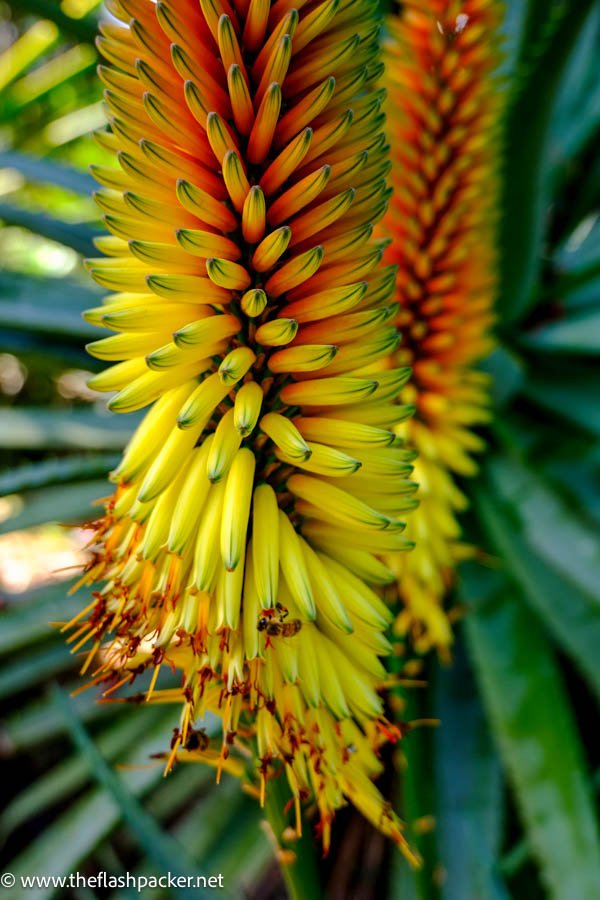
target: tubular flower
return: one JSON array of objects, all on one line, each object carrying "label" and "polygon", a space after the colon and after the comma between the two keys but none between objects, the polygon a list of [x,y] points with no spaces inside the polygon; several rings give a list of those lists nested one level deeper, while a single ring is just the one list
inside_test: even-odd
[{"label": "tubular flower", "polygon": [[415,552],[394,561],[404,608],[396,624],[401,633],[411,630],[416,648],[423,651],[434,645],[444,654],[453,637],[442,605],[456,562],[464,555],[457,515],[467,504],[453,476],[472,476],[477,469],[471,454],[482,449],[482,441],[471,428],[488,420],[488,382],[486,376],[472,368],[494,345],[489,334],[496,283],[495,223],[497,190],[499,97],[494,71],[499,60],[497,32],[501,17],[497,0],[408,0],[400,17],[390,21],[385,53],[390,140],[393,150],[393,198],[383,223],[383,231],[391,240],[385,260],[398,265],[397,296],[402,308],[396,321],[403,337],[396,364],[413,366],[414,377],[401,399],[416,406],[415,418],[396,428],[419,453],[414,475],[419,484],[420,508],[410,522],[406,533],[416,541]]},{"label": "tubular flower", "polygon": [[[403,847],[402,826],[371,781],[380,772],[379,746],[397,735],[385,720],[377,689],[386,676],[379,658],[390,650],[383,633],[391,617],[376,588],[395,579],[376,554],[408,548],[402,514],[414,506],[410,452],[390,428],[400,416],[396,400],[409,372],[386,361],[396,346],[393,267],[380,264],[385,244],[371,235],[389,199],[387,150],[382,123],[376,4],[367,0],[330,0],[302,3],[262,0],[112,0],[108,7],[118,22],[103,25],[100,48],[112,66],[101,69],[110,127],[98,140],[117,155],[120,169],[96,168],[98,201],[112,235],[98,241],[106,257],[88,262],[96,281],[115,292],[86,318],[116,333],[88,346],[92,355],[117,363],[91,381],[95,389],[115,392],[108,407],[122,413],[150,406],[113,475],[117,488],[98,523],[84,583],[102,582],[91,606],[71,622],[73,648],[90,647],[84,666],[108,696],[140,674],[151,673],[146,700],[182,703],[182,715],[167,762],[194,758],[228,768],[239,749],[254,752],[261,795],[270,777],[285,773],[296,803],[313,796],[318,807],[325,849],[335,809],[348,801]],[[194,725],[208,709],[222,718],[220,747],[199,738]],[[181,669],[182,687],[166,687],[158,674]]]}]

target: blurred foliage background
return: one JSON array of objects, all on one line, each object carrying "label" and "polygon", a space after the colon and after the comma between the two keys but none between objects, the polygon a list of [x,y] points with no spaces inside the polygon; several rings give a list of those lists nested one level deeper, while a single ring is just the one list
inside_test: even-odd
[{"label": "blurred foliage background", "polygon": [[[484,365],[494,376],[495,414],[479,479],[463,486],[472,501],[464,529],[482,559],[462,566],[455,602],[464,610],[451,667],[425,660],[427,687],[408,692],[405,718],[440,718],[440,728],[415,730],[405,740],[396,800],[427,863],[417,875],[350,813],[335,824],[334,850],[324,872],[328,897],[384,897],[405,900],[594,899],[600,886],[598,702],[600,698],[600,171],[600,5],[589,0],[508,0],[503,78],[508,96],[500,235],[502,258],[498,332],[501,345]],[[67,698],[79,686],[73,657],[48,622],[65,620],[84,604],[84,596],[67,597],[68,579],[81,561],[85,520],[93,517],[92,502],[107,493],[106,477],[135,422],[110,414],[85,381],[97,365],[82,349],[95,331],[81,320],[81,311],[99,301],[81,265],[99,228],[87,165],[104,159],[89,133],[104,123],[94,44],[100,8],[96,0],[23,0],[0,3],[0,664],[3,869],[19,873],[223,872],[229,897],[285,897],[268,833],[257,805],[228,779],[216,789],[212,770],[182,765],[167,781],[150,759],[175,724],[176,711],[95,703],[91,692]],[[90,898],[86,889],[63,893],[39,889],[26,896]],[[109,893],[116,900],[130,896],[126,891]]]}]

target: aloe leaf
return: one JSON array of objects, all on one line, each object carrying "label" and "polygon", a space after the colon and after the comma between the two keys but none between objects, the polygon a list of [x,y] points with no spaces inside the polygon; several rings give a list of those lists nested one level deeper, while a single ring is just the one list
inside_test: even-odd
[{"label": "aloe leaf", "polygon": [[566,363],[561,365],[560,369],[547,367],[540,364],[535,367],[523,388],[523,394],[527,399],[560,419],[564,420],[595,436],[600,436],[600,405],[597,400],[600,395],[600,373],[588,366]]},{"label": "aloe leaf", "polygon": [[[562,273],[574,279],[586,279],[600,268],[600,220],[597,211],[588,218],[582,220],[566,240],[557,247],[553,254],[552,261],[554,266]],[[559,282],[558,289],[563,287]]]},{"label": "aloe leaf", "polygon": [[[94,42],[98,28],[97,16],[90,13],[80,18],[72,17],[63,12],[60,6],[51,0],[20,0],[20,10],[42,18],[46,18],[55,22],[63,33],[72,35],[80,39]],[[98,0],[98,6],[102,0]]]},{"label": "aloe leaf", "polygon": [[[139,797],[144,796],[162,781],[162,769],[159,765],[150,767],[135,765],[140,762],[140,750],[135,750],[123,760],[131,766],[119,776],[115,776],[121,792],[120,800],[102,787],[93,788],[73,803],[11,862],[11,872],[18,878],[24,874],[47,874],[66,875],[77,870],[80,865],[89,855],[115,828],[121,820],[121,808],[126,799],[139,809]],[[61,702],[54,702],[50,708],[60,720],[62,729],[71,733],[76,704],[65,699]],[[156,732],[147,735],[143,748],[142,762],[146,762],[149,754],[164,749],[164,732],[162,727]],[[54,888],[29,889],[28,896],[37,900],[50,900],[54,893]],[[95,777],[99,778],[97,768],[98,758],[88,758],[88,764]],[[64,703],[70,703],[70,712],[65,714]],[[174,865],[170,868],[175,871],[178,857],[174,857]],[[166,835],[165,847],[170,846]],[[100,756],[102,766],[107,766]],[[175,713],[172,721],[177,721]],[[90,705],[88,696],[85,701]]]},{"label": "aloe leaf", "polygon": [[[119,822],[119,812],[111,797],[100,789],[93,789],[71,804],[62,816],[56,821],[11,862],[11,871],[17,879],[22,875],[41,874],[46,875],[67,876],[77,868],[103,839],[107,837]],[[160,774],[153,770],[136,779],[136,793],[146,792],[160,779]],[[56,889],[52,886],[33,888],[27,891],[28,900],[49,900],[56,896]]]},{"label": "aloe leaf", "polygon": [[[226,775],[223,783],[215,786],[182,820],[174,831],[182,842],[189,847],[195,858],[202,860],[205,871],[222,873],[226,884],[236,885],[238,894],[245,897],[258,884],[262,870],[273,861],[273,849],[260,823],[263,813],[255,799],[242,792],[238,781]],[[239,859],[244,859],[244,866],[239,865]]]},{"label": "aloe leaf", "polygon": [[494,407],[499,408],[508,405],[521,389],[526,375],[525,367],[523,363],[510,347],[504,346],[498,346],[481,364],[481,369],[491,376],[490,394]]},{"label": "aloe leaf", "polygon": [[[577,587],[573,576],[576,566],[566,569],[540,557],[527,535],[520,517],[520,504],[513,504],[505,510],[499,500],[504,494],[499,491],[495,496],[490,488],[478,487],[474,493],[475,508],[490,541],[492,550],[501,556],[507,576],[523,591],[523,596],[549,628],[558,644],[566,651],[600,698],[600,668],[598,664],[598,647],[600,643],[600,606],[595,592],[589,594]],[[554,533],[556,523],[549,520],[538,519],[537,528]],[[505,469],[504,478],[511,479],[510,472]]]},{"label": "aloe leaf", "polygon": [[[149,797],[146,808],[161,821],[167,818],[171,819],[176,811],[189,803],[191,795],[195,798],[194,805],[178,818],[172,828],[172,833],[202,865],[203,870],[207,875],[219,872],[235,897],[247,897],[255,890],[267,868],[273,864],[273,850],[259,822],[261,811],[256,801],[243,793],[237,781],[226,776],[218,787],[214,782],[214,769],[192,763],[176,771],[172,777]],[[110,900],[126,900],[129,896],[125,890],[115,893]],[[148,898],[161,898],[160,891],[148,891]],[[135,869],[135,874],[148,874],[143,865]]]},{"label": "aloe leaf", "polygon": [[[581,591],[591,598],[595,597],[600,583],[600,545],[590,533],[586,523],[570,510],[560,497],[556,496],[533,471],[517,461],[506,456],[496,456],[489,460],[486,469],[493,491],[512,506],[520,524],[524,538],[535,552]],[[596,606],[600,611],[600,602]]]},{"label": "aloe leaf", "polygon": [[36,643],[52,637],[56,632],[51,629],[49,622],[66,621],[87,604],[81,593],[74,597],[67,597],[68,585],[65,581],[33,591],[27,595],[18,597],[14,602],[8,596],[6,608],[0,614],[0,656],[27,647],[31,647]]},{"label": "aloe leaf", "polygon": [[501,880],[496,864],[502,836],[502,780],[500,763],[489,732],[489,728],[479,697],[473,690],[473,673],[460,637],[454,646],[452,666],[437,669],[435,680],[435,714],[441,721],[434,735],[436,788],[436,832],[440,861],[444,872],[441,890],[442,900],[462,900],[479,897],[489,900],[508,900],[508,893]]},{"label": "aloe leaf", "polygon": [[582,0],[576,4],[564,3],[552,7],[536,4],[529,5],[529,23],[535,23],[537,17],[540,22],[536,39],[523,42],[525,47],[534,46],[528,59],[521,59],[516,92],[507,116],[505,144],[503,189],[499,207],[503,210],[500,227],[500,240],[502,251],[500,306],[505,322],[520,318],[531,304],[542,258],[541,250],[549,201],[551,150],[550,142],[552,118],[565,70],[593,0]]},{"label": "aloe leaf", "polygon": [[[63,371],[68,368],[75,368],[93,372],[100,371],[103,367],[97,360],[92,360],[83,348],[79,349],[77,342],[71,343],[70,338],[60,343],[58,339],[50,343],[46,334],[21,331],[4,331],[2,338],[2,352],[12,354],[22,358],[28,368],[43,370],[51,365]],[[5,436],[0,434],[0,447]]]},{"label": "aloe leaf", "polygon": [[139,416],[122,417],[109,414],[105,410],[92,407],[61,410],[41,407],[0,408],[0,447],[16,449],[51,448],[69,448],[99,450],[120,449],[126,444],[134,428],[141,421]]},{"label": "aloe leaf", "polygon": [[561,306],[568,314],[570,310],[579,310],[586,307],[593,306],[597,306],[600,300],[600,273],[594,274],[582,281],[573,285],[565,285],[561,293],[560,298]]},{"label": "aloe leaf", "polygon": [[[68,802],[71,795],[82,788],[91,778],[88,758],[80,754],[71,754],[30,784],[5,808],[0,817],[0,826],[6,835],[59,802]],[[116,761],[131,748],[138,745],[148,730],[156,730],[157,723],[167,733],[173,715],[166,715],[164,709],[144,708],[138,710],[136,716],[123,717],[112,723],[97,736],[96,741],[99,751],[110,761]]]},{"label": "aloe leaf", "polygon": [[18,657],[13,661],[5,664],[0,670],[0,700],[19,692],[27,689],[40,682],[45,682],[53,675],[65,671],[73,666],[73,659],[63,642],[46,647],[37,649],[32,653]]},{"label": "aloe leaf", "polygon": [[55,521],[67,525],[78,524],[101,515],[101,510],[96,501],[111,494],[113,488],[104,480],[97,481],[87,481],[71,485],[66,493],[63,486],[51,486],[25,495],[23,509],[13,516],[0,524],[0,534],[23,529]]},{"label": "aloe leaf", "polygon": [[89,289],[77,283],[62,279],[36,278],[14,273],[2,272],[0,276],[0,327],[33,333],[40,332],[52,335],[54,340],[59,336],[71,337],[79,342],[105,336],[104,331],[85,322],[82,318],[82,312],[88,307],[97,305],[99,301],[98,292]]},{"label": "aloe leaf", "polygon": [[[39,737],[42,733],[45,741],[51,741],[63,735],[66,729],[64,718],[54,707],[49,705],[46,698],[39,698],[24,705],[17,711],[4,716],[0,729],[0,755],[7,758],[24,753],[39,743]],[[114,705],[104,703],[95,703],[89,692],[84,692],[72,698],[73,708],[81,720],[96,723],[116,716]],[[81,679],[75,683],[67,684],[68,689],[76,690],[81,687]]]},{"label": "aloe leaf", "polygon": [[[214,785],[214,770],[206,769],[207,774],[214,786],[202,800],[201,810],[195,808],[189,811],[179,824],[178,833],[180,840],[188,847],[196,859],[205,860],[218,852],[225,835],[229,838],[228,832],[247,798],[240,789],[239,780],[225,775],[221,784]],[[255,801],[251,801],[257,810],[254,825],[258,824],[260,808]],[[186,764],[185,769],[196,768],[195,764]]]},{"label": "aloe leaf", "polygon": [[553,121],[551,153],[554,183],[562,181],[568,174],[568,166],[586,147],[600,126],[600,63],[597,52],[600,41],[600,9],[596,6],[591,10],[576,44],[564,76]]},{"label": "aloe leaf", "polygon": [[0,496],[34,489],[56,484],[66,484],[105,475],[118,464],[120,456],[110,453],[101,453],[90,455],[76,455],[63,458],[49,459],[36,463],[26,464],[5,472],[0,472]]},{"label": "aloe leaf", "polygon": [[593,441],[574,442],[570,444],[561,452],[553,454],[544,464],[543,473],[567,501],[570,507],[589,522],[593,528],[600,527],[600,446]]},{"label": "aloe leaf", "polygon": [[21,173],[27,181],[52,184],[84,196],[89,197],[97,186],[92,176],[69,166],[49,159],[13,150],[2,150],[0,154],[0,168],[9,168],[14,169]]},{"label": "aloe leaf", "polygon": [[[89,736],[84,726],[75,714],[68,699],[59,688],[55,686],[52,693],[54,703],[62,713],[76,747],[87,759],[90,769],[98,783],[118,809],[120,817],[147,855],[162,872],[176,875],[193,876],[201,874],[194,860],[190,858],[184,847],[167,832],[162,830],[155,820],[149,815],[131,792],[127,789],[124,779],[111,769]],[[179,896],[193,898],[208,896],[206,892],[188,887],[178,889]],[[221,896],[228,896],[228,891],[221,889]]]},{"label": "aloe leaf", "polygon": [[[158,821],[175,821],[170,827],[170,831],[202,866],[202,870],[208,874],[218,872],[204,856],[195,852],[194,846],[181,824],[181,811],[193,803],[191,811],[182,813],[186,819],[193,818],[194,824],[194,831],[202,833],[213,828],[210,811],[206,811],[206,805],[211,799],[213,795],[222,796],[220,787],[211,791],[215,781],[214,769],[201,765],[187,765],[176,768],[170,777],[161,784],[149,795],[145,804],[147,811]],[[128,900],[131,896],[131,889],[124,888],[111,893],[111,900]],[[134,876],[148,875],[148,863],[145,857],[133,871]],[[143,894],[149,898],[162,899],[160,890],[147,889]],[[121,863],[116,859],[110,867],[110,871],[119,871]],[[226,794],[223,805],[227,811],[230,796]],[[235,806],[231,811],[232,816],[236,813]],[[217,840],[219,835],[215,828]],[[226,884],[231,884],[228,878]]]},{"label": "aloe leaf", "polygon": [[600,846],[589,777],[585,766],[583,750],[570,709],[569,701],[552,651],[535,616],[505,588],[502,577],[467,565],[462,570],[462,598],[471,609],[465,621],[467,639],[477,678],[494,732],[511,781],[532,849],[540,865],[542,878],[551,900],[571,900],[575,897],[594,897],[600,882]]},{"label": "aloe leaf", "polygon": [[6,225],[17,226],[69,247],[86,257],[93,256],[96,251],[93,241],[101,232],[83,223],[74,224],[52,217],[43,213],[33,212],[5,202],[0,202],[0,218]]},{"label": "aloe leaf", "polygon": [[600,308],[588,308],[556,321],[545,324],[528,333],[521,342],[525,347],[552,353],[564,353],[589,354],[596,355],[600,353]]},{"label": "aloe leaf", "polygon": [[0,324],[3,328],[23,330],[27,332],[46,333],[55,336],[62,335],[82,341],[89,341],[107,335],[94,326],[84,322],[78,312],[71,312],[59,307],[55,309],[53,314],[50,310],[40,309],[32,296],[31,301],[0,300]]},{"label": "aloe leaf", "polygon": [[[201,857],[208,870],[222,873],[225,883],[236,886],[236,896],[243,897],[250,896],[260,882],[262,876],[273,861],[273,850],[260,823],[256,801],[244,797],[244,802],[228,824],[223,829],[220,840],[215,847],[215,852]],[[240,866],[240,859],[245,860],[244,866]]]}]

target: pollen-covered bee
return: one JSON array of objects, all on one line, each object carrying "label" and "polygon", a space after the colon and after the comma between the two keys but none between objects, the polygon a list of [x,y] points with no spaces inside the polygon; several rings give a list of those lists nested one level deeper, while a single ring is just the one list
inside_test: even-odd
[{"label": "pollen-covered bee", "polygon": [[259,621],[259,630],[266,630],[267,635],[272,636],[292,637],[301,630],[302,624],[299,619],[293,619],[287,622],[268,621],[261,629]]},{"label": "pollen-covered bee", "polygon": [[210,743],[210,738],[204,729],[195,730],[191,729],[185,742],[184,749],[188,751],[198,750],[203,751],[207,749]]},{"label": "pollen-covered bee", "polygon": [[263,609],[257,625],[258,631],[265,631],[268,636],[273,636],[292,637],[300,631],[302,624],[299,619],[292,619],[286,622],[289,612],[287,608],[278,602],[275,607],[267,609]]}]

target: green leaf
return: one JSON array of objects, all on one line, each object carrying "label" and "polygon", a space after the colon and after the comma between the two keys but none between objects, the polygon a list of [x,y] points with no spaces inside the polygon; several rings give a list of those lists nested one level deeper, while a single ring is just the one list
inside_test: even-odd
[{"label": "green leaf", "polygon": [[86,308],[98,305],[100,299],[98,292],[66,279],[36,278],[8,272],[0,272],[0,326],[34,333],[39,332],[50,334],[54,337],[60,335],[76,339],[80,342],[104,336],[105,332],[85,322],[82,318],[82,313]]},{"label": "green leaf", "polygon": [[500,576],[469,566],[462,569],[462,599],[472,608],[465,621],[466,632],[478,681],[500,750],[510,777],[532,849],[540,865],[543,880],[551,900],[571,900],[575,897],[594,897],[600,882],[600,847],[589,778],[585,767],[584,756],[564,686],[552,652],[534,615],[506,589]]},{"label": "green leaf", "polygon": [[19,171],[27,181],[51,184],[87,197],[92,194],[97,187],[95,180],[88,174],[61,163],[52,160],[13,150],[0,151],[0,168],[10,168]]},{"label": "green leaf", "polygon": [[521,389],[526,374],[524,364],[511,349],[505,346],[499,346],[487,357],[481,362],[481,369],[491,376],[491,386],[490,391],[492,401],[495,407],[502,407],[507,405]]},{"label": "green leaf", "polygon": [[577,4],[563,2],[551,6],[533,2],[529,7],[528,27],[523,45],[527,56],[521,58],[517,74],[517,89],[506,122],[503,188],[500,204],[503,214],[500,220],[500,241],[502,256],[499,308],[503,311],[503,322],[519,319],[531,304],[542,261],[542,247],[549,201],[550,145],[552,117],[566,65],[594,0],[581,0]]},{"label": "green leaf", "polygon": [[[105,367],[99,361],[91,359],[82,347],[80,350],[76,343],[71,343],[69,338],[62,342],[57,339],[49,342],[47,334],[15,331],[5,331],[2,337],[2,350],[22,358],[28,368],[43,369],[50,364],[63,370],[70,367],[95,372]],[[0,435],[0,446],[2,446],[2,441],[6,436]]]},{"label": "green leaf", "polygon": [[600,436],[600,404],[598,400],[600,393],[600,372],[589,366],[561,363],[560,369],[556,367],[547,367],[539,363],[531,373],[523,388],[523,395],[530,401],[559,418],[573,424],[595,436]]},{"label": "green leaf", "polygon": [[[44,735],[44,741],[49,742],[59,738],[66,730],[64,718],[44,697],[30,702],[4,717],[1,729],[0,756],[9,757],[25,753],[39,744],[40,735]],[[116,716],[115,706],[108,704],[96,703],[88,691],[72,698],[73,707],[76,713],[83,721],[96,723]],[[81,687],[81,678],[65,686],[67,690],[75,690]]]},{"label": "green leaf", "polygon": [[[600,584],[600,545],[590,533],[587,525],[568,509],[565,503],[550,490],[539,477],[516,460],[507,457],[496,456],[487,461],[486,470],[492,487],[491,496],[498,495],[511,505],[520,522],[524,538],[537,554],[583,592],[593,599]],[[600,611],[600,603],[596,605]]]},{"label": "green leaf", "polygon": [[99,453],[91,455],[76,455],[63,458],[47,459],[40,462],[22,465],[14,469],[0,473],[0,496],[29,490],[55,484],[66,484],[78,481],[90,479],[96,476],[105,476],[119,463],[120,455],[109,453]]},{"label": "green leaf", "polygon": [[[74,793],[90,782],[92,778],[87,757],[80,754],[72,754],[28,785],[4,810],[0,818],[0,826],[5,834],[9,834],[25,823],[59,802],[66,803]],[[111,723],[96,739],[98,749],[105,757],[114,762],[139,744],[147,733],[157,731],[157,725],[166,735],[173,717],[172,712],[166,715],[164,709],[142,707],[132,716],[122,717]]]},{"label": "green leaf", "polygon": [[[201,803],[192,809],[175,828],[175,833],[197,860],[202,860],[204,871],[223,873],[225,884],[237,886],[236,895],[243,897],[248,896],[259,882],[262,870],[273,863],[273,850],[261,822],[264,814],[256,800],[243,793],[237,780],[226,775],[224,781],[204,796]],[[308,822],[306,827],[312,832],[312,823]],[[239,866],[239,859],[244,859],[244,867]]]},{"label": "green leaf", "polygon": [[74,661],[66,646],[61,643],[38,649],[26,655],[19,656],[13,661],[3,666],[0,670],[0,700],[23,691],[40,682],[45,682],[52,676],[73,667]]},{"label": "green leaf", "polygon": [[574,313],[563,319],[545,324],[526,334],[521,342],[525,347],[550,352],[588,354],[596,355],[600,353],[600,308],[591,308]]},{"label": "green leaf", "polygon": [[570,507],[577,511],[589,521],[592,528],[600,525],[600,446],[592,438],[591,442],[586,441],[570,443],[560,452],[553,454],[544,464],[543,473],[558,489],[563,496],[568,500]]},{"label": "green leaf", "polygon": [[[119,810],[120,816],[149,858],[165,873],[171,872],[176,875],[193,875],[200,874],[195,861],[189,857],[182,845],[167,832],[163,831],[128,790],[123,779],[110,768],[89,736],[84,726],[74,713],[69,700],[56,685],[52,692],[54,703],[62,713],[76,747],[87,759],[91,772]],[[208,896],[205,892],[182,887],[178,892],[180,896],[189,898]],[[221,894],[227,897],[227,892],[222,890]]]},{"label": "green leaf", "polygon": [[501,28],[501,44],[503,59],[499,72],[509,78],[514,75],[514,71],[522,54],[528,8],[528,4],[520,0],[507,0],[504,4],[505,13]]},{"label": "green leaf", "polygon": [[499,876],[496,863],[502,836],[502,783],[500,763],[489,733],[489,729],[479,697],[473,690],[473,674],[460,637],[454,645],[452,666],[437,668],[435,680],[435,716],[440,719],[440,725],[434,735],[436,789],[436,832],[440,861],[444,871],[441,890],[442,900],[464,900],[468,898],[485,898],[489,900],[508,900],[508,894]]},{"label": "green leaf", "polygon": [[600,273],[572,286],[565,286],[560,299],[562,307],[567,310],[576,310],[588,306],[596,306],[600,301]]},{"label": "green leaf", "polygon": [[[600,644],[600,608],[596,591],[588,592],[579,582],[576,560],[578,538],[574,536],[575,547],[568,542],[569,525],[564,526],[566,550],[561,550],[554,559],[550,547],[561,540],[561,522],[552,512],[558,502],[555,497],[546,494],[533,473],[506,464],[496,475],[497,491],[487,479],[474,492],[474,505],[494,551],[500,556],[507,576],[521,589],[526,600],[550,629],[556,641],[571,657],[575,666],[580,669],[600,699],[600,666],[598,662],[598,648]],[[528,499],[539,492],[550,500],[549,509],[544,503],[536,511],[535,502],[530,512],[537,517],[525,520],[530,514]],[[515,499],[514,489],[517,484],[524,485],[522,498]],[[573,551],[573,561],[570,566],[567,559],[569,548]],[[545,555],[539,556],[539,543],[544,545]],[[591,542],[588,534],[581,536],[586,543]]]},{"label": "green leaf", "polygon": [[93,241],[101,232],[83,223],[69,223],[42,213],[34,212],[3,202],[0,206],[0,219],[7,225],[20,227],[58,243],[69,247],[86,257],[94,256],[96,250]]},{"label": "green leaf", "polygon": [[[62,11],[60,6],[51,0],[20,0],[19,9],[41,18],[46,18],[55,22],[63,33],[73,36],[81,40],[93,42],[97,34],[98,27],[97,16],[92,14],[77,18],[67,15]],[[98,6],[102,0],[98,0]]]},{"label": "green leaf", "polygon": [[568,167],[590,142],[600,125],[600,60],[597,52],[600,39],[600,10],[597,5],[590,12],[564,75],[552,126],[551,151],[554,182],[564,179],[568,173]]},{"label": "green leaf", "polygon": [[[190,796],[196,798],[194,805],[177,817],[171,829],[174,835],[202,865],[203,872],[222,874],[225,883],[236,897],[250,896],[260,882],[267,867],[273,866],[273,850],[260,823],[261,810],[255,799],[247,796],[240,789],[239,783],[226,775],[217,787],[214,783],[214,769],[195,764],[181,767],[151,795],[147,804],[148,810],[161,821],[174,819],[178,810],[189,805]],[[124,900],[130,896],[123,890],[112,895],[110,900]],[[135,869],[135,874],[147,874],[147,864]],[[147,897],[161,900],[160,893],[149,891]],[[240,858],[245,862],[241,867]]]},{"label": "green leaf", "polygon": [[31,592],[24,595],[20,595],[12,603],[9,595],[6,607],[0,614],[0,655],[10,653],[26,647],[30,648],[36,643],[56,635],[56,631],[50,627],[49,622],[67,621],[87,604],[83,592],[74,597],[68,597],[69,582],[63,581]]},{"label": "green leaf", "polygon": [[[561,273],[570,277],[570,281],[566,282],[567,285],[587,280],[600,269],[600,215],[596,211],[581,222],[564,243],[555,251],[552,261],[556,269]],[[558,284],[558,290],[562,290],[563,282]]]},{"label": "green leaf", "polygon": [[127,442],[133,430],[140,420],[140,416],[118,416],[97,407],[83,407],[71,409],[54,409],[43,407],[0,408],[0,446],[14,449],[53,448],[69,448],[97,450],[121,449]]},{"label": "green leaf", "polygon": [[23,508],[12,517],[0,523],[0,534],[23,529],[51,522],[58,522],[65,525],[78,524],[102,514],[102,508],[96,501],[111,494],[113,488],[104,480],[88,481],[71,485],[67,492],[61,485],[46,488],[25,495]]},{"label": "green leaf", "polygon": [[[163,769],[159,766],[148,767],[139,763],[146,763],[150,754],[164,749],[164,730],[162,725],[159,730],[147,734],[142,746],[125,757],[124,762],[129,766],[117,779],[123,794],[120,802],[102,787],[90,790],[73,803],[31,842],[11,863],[11,871],[17,878],[23,874],[46,874],[67,875],[77,870],[90,853],[115,829],[121,819],[121,804],[127,796],[138,804],[137,798],[144,795],[161,783]],[[74,701],[70,701],[71,715],[66,717],[63,704],[55,703],[49,707],[46,700],[46,706],[60,722],[62,731],[70,729],[77,705]],[[54,893],[52,887],[28,891],[28,900],[50,900]],[[87,695],[84,702],[88,708],[94,706]],[[106,704],[104,711],[108,709],[114,716],[114,708]],[[98,777],[94,767],[97,761],[95,757],[91,768]],[[174,711],[172,722],[176,722],[178,714]]]}]

